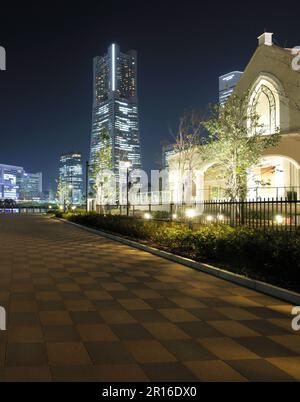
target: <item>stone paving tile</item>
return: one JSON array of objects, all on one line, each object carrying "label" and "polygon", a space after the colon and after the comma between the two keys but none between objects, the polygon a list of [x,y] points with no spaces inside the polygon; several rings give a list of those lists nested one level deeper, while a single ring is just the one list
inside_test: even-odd
[{"label": "stone paving tile", "polygon": [[[50,368],[47,366],[28,366],[22,367],[7,367],[4,369],[3,376],[2,380],[7,381],[14,381],[25,382],[32,381],[36,382],[39,381],[45,382],[43,381],[51,381],[52,377],[51,376]],[[0,380],[1,382],[1,377]]]},{"label": "stone paving tile", "polygon": [[226,381],[233,382],[231,381],[239,382],[243,382],[248,380],[237,371],[225,362],[220,360],[204,361],[200,361],[192,361],[184,363],[200,381],[220,381],[224,382]]},{"label": "stone paving tile", "polygon": [[91,364],[91,360],[87,351],[82,342],[69,342],[65,341],[63,342],[59,342],[47,343],[47,349],[48,357],[50,365],[55,366],[69,366],[86,365]]},{"label": "stone paving tile", "polygon": [[281,381],[294,381],[287,373],[280,369],[276,367],[267,361],[263,359],[256,359],[254,360],[243,360],[227,361],[228,364],[246,378],[252,381],[267,381],[265,382],[274,381],[278,382]]},{"label": "stone paving tile", "polygon": [[291,350],[265,337],[260,336],[258,337],[254,337],[248,338],[246,337],[237,339],[237,342],[255,353],[260,356],[264,358],[271,357],[287,357],[295,355]]},{"label": "stone paving tile", "polygon": [[202,346],[206,348],[212,353],[216,355],[219,359],[226,360],[252,359],[258,358],[259,356],[246,347],[237,342],[237,341],[227,337],[218,337],[214,338],[210,337],[208,338],[200,338],[199,342]]},{"label": "stone paving tile", "polygon": [[8,330],[0,332],[0,381],[217,381],[300,381],[300,334],[291,330],[291,305],[254,291],[112,241],[44,216],[0,215],[0,305],[6,307]]},{"label": "stone paving tile", "polygon": [[279,344],[295,352],[300,355],[300,336],[298,335],[274,335],[276,336],[271,336],[268,338]]},{"label": "stone paving tile", "polygon": [[191,372],[188,368],[177,362],[172,363],[162,363],[158,365],[156,364],[142,364],[141,366],[143,370],[147,376],[151,381],[155,381],[159,382],[164,381],[168,382],[187,381],[198,381],[197,377]]},{"label": "stone paving tile", "polygon": [[94,369],[94,375],[97,380],[104,381],[114,382],[119,381],[131,382],[132,381],[149,381],[149,377],[145,373],[142,368],[142,367],[137,364],[105,364],[101,365],[96,365]]}]

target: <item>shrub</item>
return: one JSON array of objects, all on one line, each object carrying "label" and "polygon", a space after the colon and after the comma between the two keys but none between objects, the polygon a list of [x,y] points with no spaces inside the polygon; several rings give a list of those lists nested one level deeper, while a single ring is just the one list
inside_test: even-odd
[{"label": "shrub", "polygon": [[146,241],[151,244],[177,254],[201,261],[213,262],[230,270],[275,284],[298,290],[300,289],[300,229],[293,232],[270,230],[265,231],[246,227],[233,228],[222,224],[214,224],[207,226],[201,226],[195,231],[188,230],[188,226],[173,222],[148,221],[125,216],[115,216],[111,215],[105,216],[94,213],[73,213],[61,214],[57,215],[76,223],[123,235],[138,240]]}]

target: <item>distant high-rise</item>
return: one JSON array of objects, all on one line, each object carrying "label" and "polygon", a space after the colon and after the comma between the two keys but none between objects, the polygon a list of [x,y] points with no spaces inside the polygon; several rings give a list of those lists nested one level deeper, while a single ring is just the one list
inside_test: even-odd
[{"label": "distant high-rise", "polygon": [[[112,167],[118,180],[119,170],[123,168],[130,162],[130,169],[137,169],[141,168],[141,155],[138,112],[137,83],[137,51],[131,50],[126,53],[121,53],[118,44],[113,44],[109,46],[107,54],[101,57],[98,56],[94,58],[93,107],[90,154],[90,166],[96,165],[98,159],[97,154],[101,148],[105,145],[101,139],[103,134],[108,134],[112,149],[112,153],[111,157]],[[90,186],[89,192],[92,193],[94,178],[91,173],[89,182]]]},{"label": "distant high-rise", "polygon": [[[67,192],[66,196],[71,204],[77,205],[82,203],[83,189],[83,178],[82,155],[80,152],[70,152],[61,155],[60,160],[59,175],[61,184],[64,188],[64,192]],[[65,200],[60,200],[63,202]]]},{"label": "distant high-rise", "polygon": [[0,199],[9,199],[18,200],[20,196],[21,189],[24,172],[23,167],[15,166],[10,165],[0,164]]},{"label": "distant high-rise", "polygon": [[163,145],[162,148],[162,168],[164,169],[168,169],[169,167],[169,159],[171,156],[176,154],[176,149],[174,148],[175,144],[169,144],[167,145]]},{"label": "distant high-rise", "polygon": [[219,77],[219,102],[221,105],[225,103],[228,98],[233,92],[234,89],[241,77],[243,73],[243,72],[238,71],[234,71],[229,73],[228,73]]},{"label": "distant high-rise", "polygon": [[24,172],[23,177],[21,188],[21,198],[24,200],[31,200],[29,201],[41,199],[42,195],[42,174],[41,172],[37,173],[28,173]]}]

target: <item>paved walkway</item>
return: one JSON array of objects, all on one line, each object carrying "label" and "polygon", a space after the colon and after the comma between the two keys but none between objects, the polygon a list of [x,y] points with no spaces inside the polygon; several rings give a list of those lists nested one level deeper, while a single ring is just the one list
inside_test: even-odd
[{"label": "paved walkway", "polygon": [[98,236],[64,223],[41,216],[22,216],[0,215],[0,304],[8,311],[8,331],[0,331],[0,378],[6,380],[164,380],[168,381],[217,380],[245,381],[250,380],[300,380],[300,335],[290,329],[290,305],[261,294]]}]

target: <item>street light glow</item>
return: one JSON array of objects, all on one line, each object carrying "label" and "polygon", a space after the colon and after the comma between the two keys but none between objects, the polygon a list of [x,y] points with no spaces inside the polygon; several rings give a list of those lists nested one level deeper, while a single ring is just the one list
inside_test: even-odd
[{"label": "street light glow", "polygon": [[124,164],[125,167],[127,168],[131,167],[131,162],[129,161],[125,161]]},{"label": "street light glow", "polygon": [[275,218],[276,223],[278,224],[282,224],[283,222],[283,217],[280,215],[276,215]]},{"label": "street light glow", "polygon": [[185,213],[188,218],[192,218],[195,217],[196,214],[194,209],[187,209],[185,212]]}]

